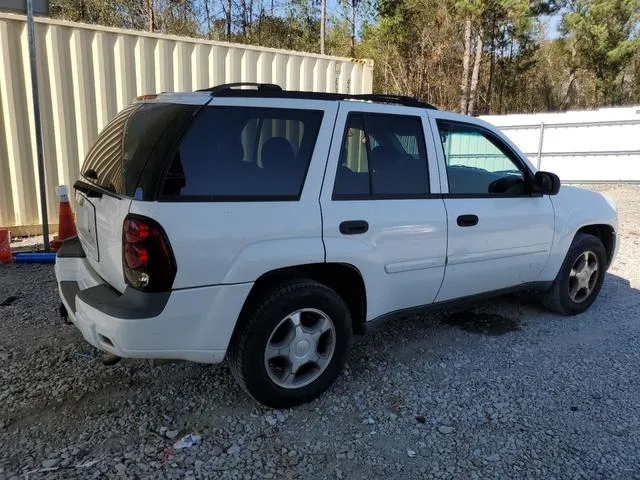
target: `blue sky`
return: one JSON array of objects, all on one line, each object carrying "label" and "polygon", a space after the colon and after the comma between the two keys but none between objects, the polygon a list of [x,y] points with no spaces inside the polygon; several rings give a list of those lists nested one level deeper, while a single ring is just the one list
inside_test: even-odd
[{"label": "blue sky", "polygon": [[558,13],[551,16],[544,20],[546,23],[545,33],[546,38],[551,39],[557,38],[559,35],[559,31],[558,31],[562,17],[562,13]]}]

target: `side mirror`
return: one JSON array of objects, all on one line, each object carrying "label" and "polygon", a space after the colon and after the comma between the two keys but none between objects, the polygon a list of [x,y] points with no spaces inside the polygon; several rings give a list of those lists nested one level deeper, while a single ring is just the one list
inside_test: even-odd
[{"label": "side mirror", "polygon": [[558,176],[552,173],[543,171],[539,171],[535,173],[534,180],[534,187],[535,191],[541,193],[549,195],[555,195],[559,192],[561,184],[560,180]]}]

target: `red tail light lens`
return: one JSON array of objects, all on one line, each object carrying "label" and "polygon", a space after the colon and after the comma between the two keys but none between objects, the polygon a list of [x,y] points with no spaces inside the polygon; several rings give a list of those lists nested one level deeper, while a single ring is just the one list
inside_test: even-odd
[{"label": "red tail light lens", "polygon": [[149,235],[151,230],[148,224],[144,223],[141,221],[129,220],[131,221],[125,221],[124,229],[124,233],[126,238],[126,242],[130,243],[134,243],[145,240]]},{"label": "red tail light lens", "polygon": [[123,269],[126,283],[130,286],[140,290],[153,292],[166,291],[171,289],[176,272],[176,263],[167,237],[163,229],[157,222],[145,217],[129,215],[124,221],[123,230]]},{"label": "red tail light lens", "polygon": [[124,245],[125,263],[129,268],[134,269],[142,267],[146,267],[148,264],[148,252],[146,248],[142,247],[137,247],[129,243]]}]

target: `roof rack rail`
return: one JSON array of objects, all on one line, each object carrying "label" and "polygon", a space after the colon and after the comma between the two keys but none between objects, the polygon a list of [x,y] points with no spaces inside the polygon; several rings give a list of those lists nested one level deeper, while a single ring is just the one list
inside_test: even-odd
[{"label": "roof rack rail", "polygon": [[282,91],[282,89],[279,85],[275,84],[266,83],[246,82],[237,82],[235,83],[231,83],[218,85],[210,88],[197,90],[199,92],[211,92],[212,95],[218,95],[223,92],[233,90],[247,91],[242,89],[242,87],[253,87],[256,89],[253,91]]},{"label": "roof rack rail", "polygon": [[[341,100],[352,100],[367,101],[379,103],[387,103],[413,107],[437,110],[435,106],[408,96],[383,94],[348,94],[284,90],[278,85],[272,84],[241,82],[220,85],[206,89],[198,90],[200,92],[210,92],[212,96],[221,97],[242,97],[265,98],[281,98],[340,101]],[[242,87],[254,87],[253,89],[241,88]]]},{"label": "roof rack rail", "polygon": [[365,100],[371,101],[373,102],[398,104],[406,106],[417,107],[431,109],[437,109],[436,107],[426,102],[423,102],[413,97],[400,95],[380,94],[355,94],[353,95],[346,95],[344,99]]}]

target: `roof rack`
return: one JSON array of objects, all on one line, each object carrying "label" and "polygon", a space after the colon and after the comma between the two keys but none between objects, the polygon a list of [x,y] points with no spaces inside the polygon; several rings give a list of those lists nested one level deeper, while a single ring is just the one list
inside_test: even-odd
[{"label": "roof rack", "polygon": [[[395,104],[412,107],[423,108],[437,110],[437,108],[430,104],[408,96],[380,94],[349,94],[283,90],[279,85],[263,83],[240,82],[220,85],[206,89],[198,90],[200,92],[210,92],[212,96],[219,97],[242,97],[265,98],[289,98],[296,99],[329,100],[337,101],[342,100],[355,100]],[[254,87],[252,88],[242,88],[244,87]]]},{"label": "roof rack", "polygon": [[254,87],[254,91],[262,92],[269,91],[283,91],[281,87],[276,84],[248,82],[237,82],[235,83],[222,84],[210,88],[197,90],[199,92],[211,92],[213,97],[214,93],[218,97],[221,93],[233,90],[238,91],[245,92],[248,90],[241,87]]}]

